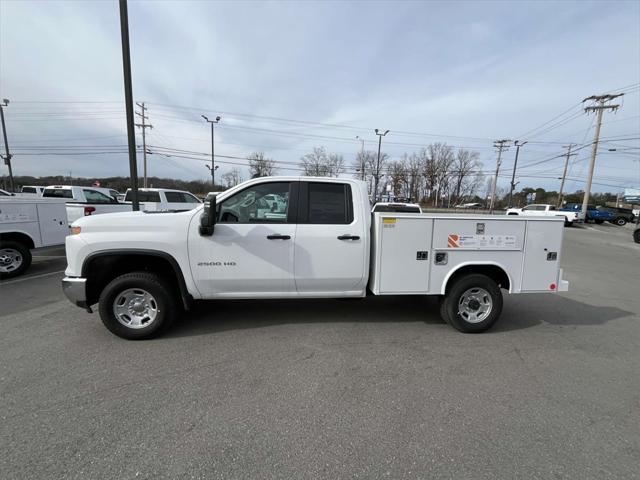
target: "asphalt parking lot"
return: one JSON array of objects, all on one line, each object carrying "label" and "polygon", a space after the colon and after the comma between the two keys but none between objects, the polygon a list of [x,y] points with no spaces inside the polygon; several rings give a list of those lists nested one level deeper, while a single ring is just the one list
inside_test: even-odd
[{"label": "asphalt parking lot", "polygon": [[141,342],[124,341],[110,334],[97,318],[69,304],[58,287],[65,261],[59,249],[37,258],[27,276],[0,284],[0,444],[0,476],[13,479],[42,478],[438,478],[464,479],[637,478],[640,448],[640,245],[632,243],[631,228],[602,225],[566,229],[562,263],[571,286],[569,293],[554,295],[517,295],[506,298],[502,319],[490,333],[464,336],[439,320],[435,300],[415,297],[374,297],[353,301],[232,301],[201,304],[163,338]]}]

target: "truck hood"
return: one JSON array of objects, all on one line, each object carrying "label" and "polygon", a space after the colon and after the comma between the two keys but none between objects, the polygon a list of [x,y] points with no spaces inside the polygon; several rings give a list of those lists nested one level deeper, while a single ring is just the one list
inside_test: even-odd
[{"label": "truck hood", "polygon": [[110,213],[92,216],[85,216],[73,222],[72,226],[80,226],[83,232],[116,231],[123,232],[135,232],[155,230],[165,230],[168,228],[179,228],[179,226],[188,224],[191,218],[200,211],[200,208],[188,211],[174,212],[149,212],[133,211],[129,212]]}]

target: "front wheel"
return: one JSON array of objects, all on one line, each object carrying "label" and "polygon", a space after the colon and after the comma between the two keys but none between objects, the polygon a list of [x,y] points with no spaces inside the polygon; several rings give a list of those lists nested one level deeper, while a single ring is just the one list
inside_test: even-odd
[{"label": "front wheel", "polygon": [[567,227],[571,227],[573,226],[573,222],[571,221],[566,217],[565,216],[564,222],[564,226]]},{"label": "front wheel", "polygon": [[633,236],[635,243],[639,243],[640,245],[640,229],[636,229],[634,232]]},{"label": "front wheel", "polygon": [[177,313],[175,297],[171,289],[166,282],[154,274],[146,272],[132,272],[117,277],[106,286],[99,297],[99,311],[102,322],[111,332],[120,337],[133,340],[152,338],[167,328],[173,321]]},{"label": "front wheel", "polygon": [[502,310],[503,300],[500,288],[494,280],[482,274],[469,274],[455,281],[444,298],[441,308],[441,314],[444,320],[459,331],[466,333],[479,333],[488,330],[497,320]]},{"label": "front wheel", "polygon": [[20,242],[12,241],[2,241],[0,244],[0,279],[6,279],[18,276],[24,273],[30,265],[32,261],[32,256],[29,248]]}]

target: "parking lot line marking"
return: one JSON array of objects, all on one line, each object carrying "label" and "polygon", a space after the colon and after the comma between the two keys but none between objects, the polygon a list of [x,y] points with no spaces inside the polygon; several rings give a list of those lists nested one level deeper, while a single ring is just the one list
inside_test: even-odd
[{"label": "parking lot line marking", "polygon": [[0,282],[0,286],[8,285],[32,279],[40,278],[53,275],[55,274],[64,273],[64,270],[59,270],[61,271],[56,271],[42,274],[29,276],[17,279],[4,282]]}]

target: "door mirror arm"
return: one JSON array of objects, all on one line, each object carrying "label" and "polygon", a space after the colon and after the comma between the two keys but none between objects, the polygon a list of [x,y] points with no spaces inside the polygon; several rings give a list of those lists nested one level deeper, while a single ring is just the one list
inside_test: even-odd
[{"label": "door mirror arm", "polygon": [[212,236],[214,231],[214,227],[216,222],[216,215],[217,211],[216,206],[216,193],[208,193],[206,197],[205,196],[204,207],[200,219],[199,232],[201,236]]}]

